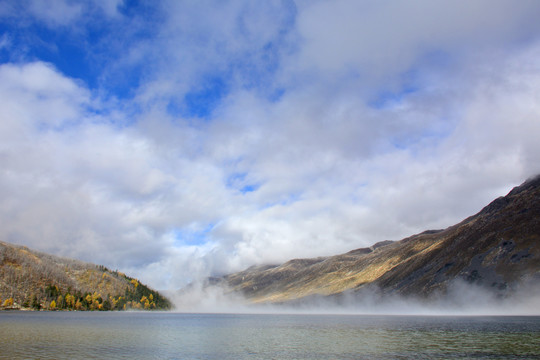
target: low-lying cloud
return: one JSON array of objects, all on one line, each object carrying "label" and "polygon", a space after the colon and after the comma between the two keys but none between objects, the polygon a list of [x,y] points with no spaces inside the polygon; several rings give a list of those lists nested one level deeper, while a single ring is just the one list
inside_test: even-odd
[{"label": "low-lying cloud", "polygon": [[513,291],[505,293],[497,292],[457,279],[451,282],[444,293],[433,294],[426,298],[417,296],[403,296],[381,291],[377,288],[366,288],[356,292],[347,292],[332,296],[313,296],[281,304],[263,303],[254,303],[240,294],[232,291],[223,284],[208,285],[201,282],[190,285],[178,292],[174,292],[167,294],[173,301],[176,312],[213,313],[280,313],[303,314],[344,314],[367,315],[416,315],[439,316],[540,316],[540,287],[536,281],[525,281]]}]

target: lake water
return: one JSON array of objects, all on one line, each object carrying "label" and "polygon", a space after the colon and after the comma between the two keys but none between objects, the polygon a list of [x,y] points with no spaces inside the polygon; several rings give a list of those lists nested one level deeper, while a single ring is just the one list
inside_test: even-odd
[{"label": "lake water", "polygon": [[242,359],[540,359],[540,317],[433,317],[411,316],[317,315],[192,314],[137,312],[0,312],[0,359]]}]

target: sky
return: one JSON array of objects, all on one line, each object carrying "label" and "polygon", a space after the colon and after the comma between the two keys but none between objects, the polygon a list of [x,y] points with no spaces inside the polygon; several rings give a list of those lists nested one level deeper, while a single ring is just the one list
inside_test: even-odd
[{"label": "sky", "polygon": [[540,171],[540,2],[535,0],[379,1],[357,0],[214,0],[186,1],[87,0],[2,0],[0,8],[0,239],[57,255],[84,260],[126,272],[157,289],[176,289],[207,276],[224,274],[258,264],[280,263],[290,259],[334,255],[385,240],[397,240],[425,230],[448,227],[475,213],[491,201]]}]

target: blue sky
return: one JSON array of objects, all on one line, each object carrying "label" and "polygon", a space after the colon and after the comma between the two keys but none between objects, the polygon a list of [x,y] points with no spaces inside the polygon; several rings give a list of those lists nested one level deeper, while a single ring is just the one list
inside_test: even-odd
[{"label": "blue sky", "polygon": [[98,263],[133,274],[157,289],[175,289],[199,278],[239,270],[255,264],[278,263],[293,258],[330,255],[456,223],[540,171],[540,23],[540,4],[536,1],[489,0],[440,2],[428,1],[287,0],[260,2],[242,0],[216,1],[11,0],[0,2],[0,187],[0,239],[54,253]]}]

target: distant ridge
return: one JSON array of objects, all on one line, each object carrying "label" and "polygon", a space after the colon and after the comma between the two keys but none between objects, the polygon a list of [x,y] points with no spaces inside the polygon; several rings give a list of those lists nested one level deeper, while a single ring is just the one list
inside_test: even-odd
[{"label": "distant ridge", "polygon": [[482,209],[479,213],[443,230],[429,230],[398,241],[382,241],[368,248],[357,249],[341,255],[311,259],[295,259],[280,265],[252,267],[246,270],[225,276],[221,280],[231,291],[240,293],[253,303],[278,303],[295,302],[312,297],[329,297],[347,293],[359,293],[366,289],[376,289],[384,294],[395,294],[420,297],[444,294],[452,282],[459,280],[484,288],[499,296],[511,294],[517,286],[528,279],[540,284],[540,176],[535,176],[509,192],[506,196],[498,198]]},{"label": "distant ridge", "polygon": [[0,309],[68,310],[113,310],[144,309],[148,310],[161,309],[171,309],[171,302],[159,293],[142,284],[137,280],[117,271],[111,271],[105,267],[67,258],[63,258],[31,250],[26,247],[11,244],[0,241]]}]

